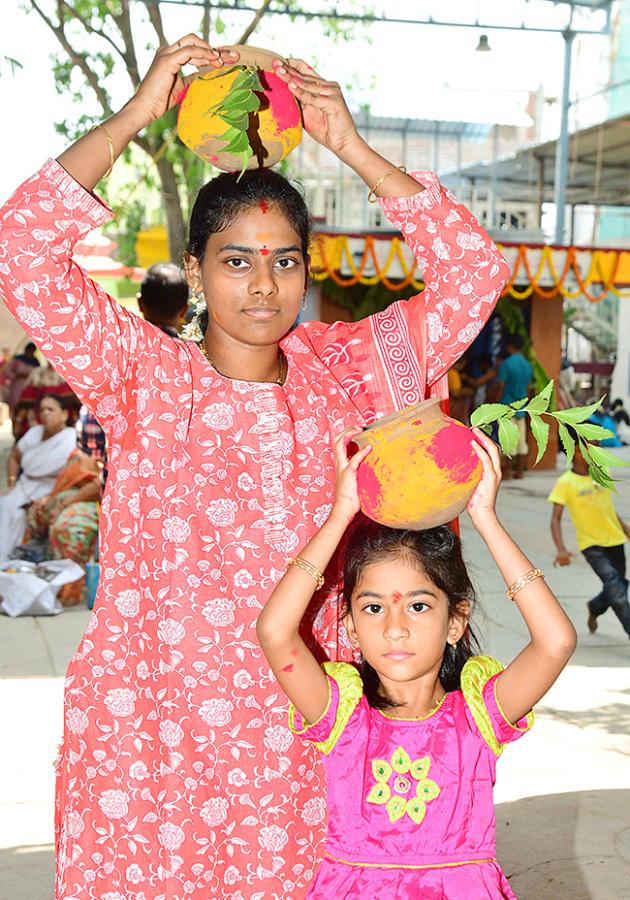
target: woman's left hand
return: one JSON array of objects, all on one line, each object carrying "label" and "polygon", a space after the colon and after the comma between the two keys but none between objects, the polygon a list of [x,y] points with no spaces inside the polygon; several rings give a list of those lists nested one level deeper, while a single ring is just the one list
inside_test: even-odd
[{"label": "woman's left hand", "polygon": [[351,143],[359,137],[354,121],[349,111],[338,83],[324,80],[312,67],[300,59],[290,58],[286,63],[280,60],[274,62],[274,71],[288,86],[292,93],[301,104],[305,130],[311,137],[336,154],[341,153]]},{"label": "woman's left hand", "polygon": [[476,528],[487,522],[496,519],[496,499],[502,475],[501,468],[501,457],[499,449],[495,443],[479,428],[472,428],[475,437],[475,441],[472,446],[474,451],[480,459],[483,470],[482,478],[474,492],[467,506],[467,510]]}]

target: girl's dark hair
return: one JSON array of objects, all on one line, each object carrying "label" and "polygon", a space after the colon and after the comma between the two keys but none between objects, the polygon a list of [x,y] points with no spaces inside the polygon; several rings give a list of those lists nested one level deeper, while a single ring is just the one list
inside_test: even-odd
[{"label": "girl's dark hair", "polygon": [[[306,262],[308,254],[311,231],[310,216],[303,196],[286,178],[270,168],[246,170],[240,179],[238,173],[223,173],[205,184],[198,193],[191,215],[186,252],[201,262],[205,254],[207,242],[210,236],[225,229],[240,215],[257,206],[276,206],[287,219],[299,236],[302,254]],[[200,316],[200,328],[205,332],[207,325],[207,311]]]},{"label": "girl's dark hair", "polygon": [[[446,525],[419,531],[393,529],[372,522],[361,516],[349,534],[343,549],[343,579],[341,616],[351,613],[351,598],[365,567],[389,557],[399,557],[425,573],[428,577],[448,598],[448,614],[453,615],[465,600],[469,605],[471,614],[476,603],[475,592],[468,575],[461,551],[461,543],[450,527]],[[463,635],[455,646],[446,643],[439,678],[446,691],[459,690],[461,672],[466,661],[479,651],[477,638],[468,624]],[[388,708],[396,705],[384,692],[377,673],[367,661],[363,659],[360,668],[365,694],[371,707]]]}]

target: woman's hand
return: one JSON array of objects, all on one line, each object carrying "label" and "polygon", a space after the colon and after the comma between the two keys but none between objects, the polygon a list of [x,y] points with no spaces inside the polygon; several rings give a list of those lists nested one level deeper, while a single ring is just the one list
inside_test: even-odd
[{"label": "woman's hand", "polygon": [[312,67],[302,60],[291,58],[286,63],[276,59],[273,64],[275,73],[287,84],[292,93],[301,104],[304,127],[310,136],[336,154],[342,153],[353,140],[360,139],[354,122],[346,104],[338,83],[322,79]]},{"label": "woman's hand", "polygon": [[347,455],[347,446],[352,439],[361,433],[361,429],[353,428],[347,428],[334,439],[334,450],[336,466],[336,480],[335,497],[331,515],[344,520],[348,523],[352,520],[360,508],[357,483],[357,471],[360,464],[367,456],[372,448],[368,446],[360,450],[349,459]]},{"label": "woman's hand", "polygon": [[127,105],[141,112],[147,124],[161,116],[179,102],[180,97],[185,87],[185,82],[181,74],[181,68],[188,63],[197,67],[210,66],[218,69],[225,65],[233,65],[238,62],[239,52],[213,48],[195,34],[188,34],[171,45],[160,48],[134,96]]},{"label": "woman's hand", "polygon": [[474,525],[478,529],[485,524],[496,520],[496,499],[501,479],[501,458],[499,448],[480,428],[474,428],[475,441],[472,445],[474,451],[481,461],[483,470],[482,479],[473,494],[467,506],[467,510]]}]

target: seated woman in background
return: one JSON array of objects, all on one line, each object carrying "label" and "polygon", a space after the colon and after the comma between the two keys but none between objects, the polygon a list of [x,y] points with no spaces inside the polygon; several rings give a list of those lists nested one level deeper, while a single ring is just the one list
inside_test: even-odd
[{"label": "seated woman in background", "polygon": [[49,395],[41,401],[39,409],[40,424],[34,426],[16,443],[9,457],[7,468],[9,491],[0,501],[0,560],[9,559],[14,548],[22,542],[26,528],[26,508],[34,501],[50,493],[55,483],[55,479],[64,467],[76,447],[76,437],[74,429],[67,426],[67,413],[63,399]]},{"label": "seated woman in background", "polygon": [[20,440],[30,428],[38,423],[38,417],[39,405],[44,398],[51,395],[62,399],[67,413],[67,425],[72,426],[76,423],[80,406],[80,402],[63,378],[58,374],[52,366],[46,365],[32,370],[25,382],[19,398],[12,412],[13,434],[16,441]]},{"label": "seated woman in background", "polygon": [[[94,552],[98,530],[99,501],[100,482],[98,461],[76,449],[58,476],[49,494],[33,502],[27,510],[27,527],[25,538],[47,541],[48,547],[47,559],[71,559],[84,567]],[[83,599],[84,578],[62,587],[57,599],[65,606],[75,605]]]}]

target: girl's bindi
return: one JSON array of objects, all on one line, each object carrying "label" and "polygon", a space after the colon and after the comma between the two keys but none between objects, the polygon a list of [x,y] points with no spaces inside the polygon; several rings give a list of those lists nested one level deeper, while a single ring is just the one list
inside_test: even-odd
[{"label": "girl's bindi", "polygon": [[400,592],[396,591],[395,591],[392,596],[393,600],[393,603],[396,603],[402,600],[403,596]]}]

